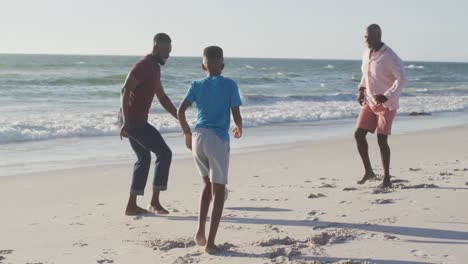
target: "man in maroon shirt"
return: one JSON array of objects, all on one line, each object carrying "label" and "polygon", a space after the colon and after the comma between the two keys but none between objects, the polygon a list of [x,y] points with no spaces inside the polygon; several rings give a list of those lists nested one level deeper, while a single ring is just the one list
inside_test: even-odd
[{"label": "man in maroon shirt", "polygon": [[[148,115],[155,93],[162,107],[168,112],[177,119],[176,109],[164,90],[161,83],[160,76],[160,65],[164,65],[169,57],[172,47],[170,38],[167,34],[159,33],[154,37],[154,44],[152,53],[144,57],[134,65],[132,69],[128,75],[121,93],[121,119],[122,123],[120,137],[128,137],[132,148],[136,154],[137,160],[134,166],[130,195],[125,213],[127,215],[136,215],[149,212],[153,212],[159,214],[167,214],[170,213],[161,206],[159,199],[159,193],[166,190],[168,178],[172,157],[171,149],[167,145],[158,130],[148,123]],[[150,168],[151,158],[151,152],[155,153],[156,157],[154,178],[153,185],[153,196],[150,204],[148,210],[138,207],[136,201],[137,195],[143,195]]]}]

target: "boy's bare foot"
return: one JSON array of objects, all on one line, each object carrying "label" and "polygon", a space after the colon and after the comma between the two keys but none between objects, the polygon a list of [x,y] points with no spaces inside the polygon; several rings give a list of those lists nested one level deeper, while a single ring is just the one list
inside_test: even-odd
[{"label": "boy's bare foot", "polygon": [[154,213],[158,215],[168,215],[169,213],[170,212],[165,209],[160,205],[149,205],[148,207],[148,211],[152,213]]},{"label": "boy's bare foot", "polygon": [[140,207],[136,206],[131,206],[133,207],[127,207],[125,213],[125,215],[129,216],[133,216],[137,215],[144,214],[148,213],[148,211]]},{"label": "boy's bare foot", "polygon": [[197,233],[195,237],[194,238],[194,239],[198,246],[206,246],[207,242],[205,235],[200,233]]},{"label": "boy's bare foot", "polygon": [[376,180],[377,178],[375,174],[373,173],[366,173],[363,177],[363,178],[356,183],[360,184],[364,184],[366,181],[371,180]]},{"label": "boy's bare foot", "polygon": [[210,245],[207,244],[205,248],[205,253],[212,255],[217,253],[220,252],[220,248],[215,245],[214,244]]}]

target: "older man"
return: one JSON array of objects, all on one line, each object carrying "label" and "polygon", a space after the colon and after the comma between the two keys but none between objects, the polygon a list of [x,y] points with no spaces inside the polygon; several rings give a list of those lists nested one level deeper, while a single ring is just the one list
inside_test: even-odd
[{"label": "older man", "polygon": [[393,50],[381,41],[382,33],[381,28],[376,24],[372,24],[367,27],[365,37],[368,48],[364,53],[362,63],[362,79],[359,88],[358,96],[357,100],[362,106],[357,122],[355,134],[358,149],[365,169],[365,173],[362,179],[358,183],[363,184],[368,180],[376,178],[372,168],[368,152],[368,147],[366,136],[368,132],[374,133],[377,129],[377,135],[384,172],[383,183],[378,187],[387,188],[392,186],[390,179],[390,148],[388,144],[388,137],[391,133],[392,124],[396,115],[399,104],[399,99],[402,89],[406,83],[403,63]]}]

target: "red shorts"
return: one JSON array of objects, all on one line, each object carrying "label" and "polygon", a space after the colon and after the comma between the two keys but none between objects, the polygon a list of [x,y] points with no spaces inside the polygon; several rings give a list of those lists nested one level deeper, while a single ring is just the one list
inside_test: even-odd
[{"label": "red shorts", "polygon": [[357,122],[356,127],[359,128],[364,129],[372,133],[374,133],[376,129],[378,134],[386,135],[390,135],[393,121],[396,115],[396,110],[391,111],[382,105],[381,104],[374,106],[369,106],[368,104],[364,104],[360,112]]}]

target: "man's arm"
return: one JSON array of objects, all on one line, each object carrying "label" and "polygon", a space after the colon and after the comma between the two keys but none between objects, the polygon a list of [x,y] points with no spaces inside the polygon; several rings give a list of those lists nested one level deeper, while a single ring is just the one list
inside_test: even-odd
[{"label": "man's arm", "polygon": [[365,50],[362,56],[362,62],[361,67],[362,77],[360,82],[359,87],[358,93],[357,100],[360,105],[363,105],[365,100],[365,90],[367,85],[366,82],[366,76],[367,72],[366,65],[366,61],[368,60],[367,56],[368,58],[369,51]]},{"label": "man's arm", "polygon": [[357,100],[360,105],[364,105],[363,104],[365,100],[365,93],[366,85],[365,76],[363,73],[359,87],[358,93]]},{"label": "man's arm", "polygon": [[394,55],[390,62],[391,63],[390,68],[391,72],[395,79],[395,81],[391,87],[383,94],[385,97],[389,99],[396,96],[399,96],[404,86],[406,85],[407,81],[404,70],[404,66],[401,60],[395,55]]},{"label": "man's arm", "polygon": [[177,119],[177,110],[172,102],[165,92],[162,85],[160,81],[156,88],[156,92],[155,93],[160,103],[166,111],[170,113],[173,117]]},{"label": "man's arm", "polygon": [[240,111],[240,107],[238,106],[231,108],[232,115],[234,120],[235,126],[233,129],[233,133],[235,138],[240,138],[242,135],[242,128],[243,124],[242,117]]},{"label": "man's arm", "polygon": [[129,73],[126,79],[123,87],[121,91],[121,99],[122,119],[122,123],[120,135],[121,139],[123,138],[121,137],[127,137],[127,130],[126,132],[127,126],[128,108],[129,104],[130,92],[134,90],[138,85],[139,82],[133,77],[131,73]]},{"label": "man's arm", "polygon": [[185,113],[187,109],[190,105],[190,101],[184,100],[177,110],[177,115],[179,122],[184,134],[186,147],[190,149],[191,151],[192,147],[192,136],[190,127],[186,119]]}]

